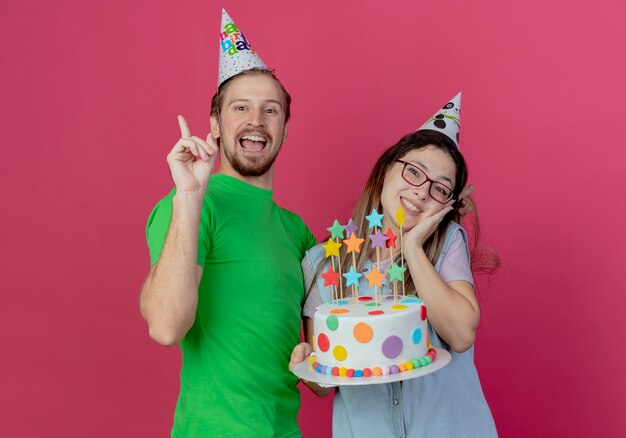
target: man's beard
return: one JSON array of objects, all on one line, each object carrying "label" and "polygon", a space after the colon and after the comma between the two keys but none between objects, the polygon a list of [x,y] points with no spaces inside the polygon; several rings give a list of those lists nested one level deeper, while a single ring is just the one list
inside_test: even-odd
[{"label": "man's beard", "polygon": [[259,161],[245,162],[236,154],[234,154],[230,148],[224,147],[225,158],[233,169],[240,175],[244,177],[256,177],[261,176],[268,172],[272,166],[278,154],[280,147],[278,149],[273,155],[266,159],[259,158]]}]

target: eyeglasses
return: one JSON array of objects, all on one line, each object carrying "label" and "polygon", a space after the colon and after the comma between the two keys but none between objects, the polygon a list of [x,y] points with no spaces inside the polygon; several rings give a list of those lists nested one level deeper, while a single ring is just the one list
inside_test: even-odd
[{"label": "eyeglasses", "polygon": [[453,190],[447,186],[439,182],[433,180],[428,177],[424,171],[410,163],[402,160],[395,160],[398,162],[403,164],[402,177],[406,182],[416,187],[421,186],[427,182],[430,182],[429,193],[432,199],[443,204],[447,203],[453,196]]}]

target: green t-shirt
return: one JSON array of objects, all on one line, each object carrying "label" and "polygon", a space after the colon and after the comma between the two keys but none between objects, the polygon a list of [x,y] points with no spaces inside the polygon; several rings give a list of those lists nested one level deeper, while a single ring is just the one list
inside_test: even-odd
[{"label": "green t-shirt", "polygon": [[[300,263],[306,251],[315,244],[315,238],[298,216],[278,206],[272,199],[272,191],[257,188],[229,176],[214,174],[210,179],[201,215],[198,244],[198,262],[204,269],[199,288],[195,322],[180,344],[183,359],[180,392],[175,414],[172,437],[283,437],[300,436],[297,420],[300,399],[296,386],[298,379],[288,369],[291,350],[299,342],[301,305],[304,297],[303,279]],[[147,238],[152,263],[157,263],[168,230],[172,211],[173,191],[156,205],[147,223]]]}]

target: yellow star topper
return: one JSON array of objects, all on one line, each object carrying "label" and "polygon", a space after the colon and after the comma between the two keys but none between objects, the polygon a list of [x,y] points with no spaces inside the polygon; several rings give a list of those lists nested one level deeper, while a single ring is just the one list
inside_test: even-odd
[{"label": "yellow star topper", "polygon": [[364,240],[365,239],[356,237],[356,234],[351,234],[350,238],[343,241],[347,246],[347,253],[352,253],[350,252],[355,251],[356,253],[360,253],[360,247]]},{"label": "yellow star topper", "polygon": [[325,250],[325,257],[334,256],[339,256],[339,248],[340,248],[342,244],[334,241],[333,242],[332,238],[329,238],[328,242],[322,246]]},{"label": "yellow star topper", "polygon": [[397,223],[398,226],[400,227],[404,224],[405,214],[404,210],[400,207],[399,206],[395,215]]}]

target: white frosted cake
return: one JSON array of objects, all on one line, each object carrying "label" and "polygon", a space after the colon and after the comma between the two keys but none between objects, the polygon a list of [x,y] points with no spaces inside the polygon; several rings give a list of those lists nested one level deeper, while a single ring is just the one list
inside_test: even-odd
[{"label": "white frosted cake", "polygon": [[352,377],[365,377],[400,373],[429,364],[436,357],[436,351],[429,344],[428,339],[426,307],[420,299],[414,296],[384,296],[377,302],[371,297],[363,296],[356,298],[347,298],[322,304],[317,309],[314,315],[314,345],[315,353],[309,359],[309,363],[316,372],[329,375]]}]

